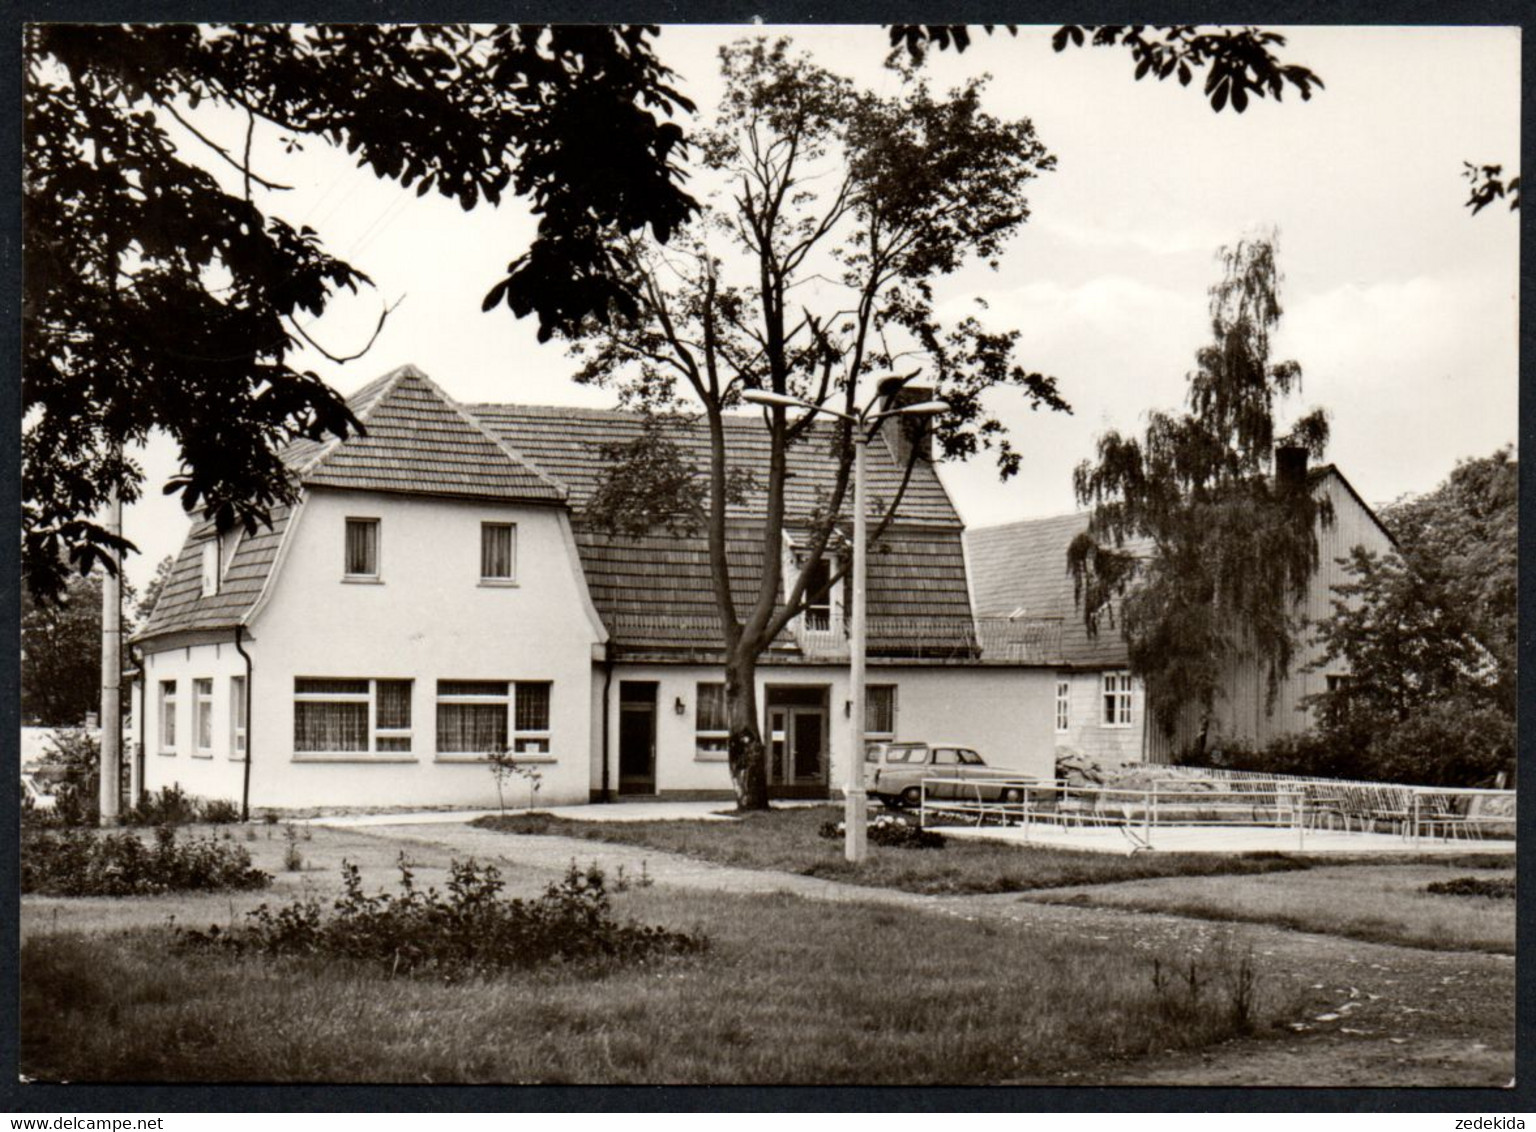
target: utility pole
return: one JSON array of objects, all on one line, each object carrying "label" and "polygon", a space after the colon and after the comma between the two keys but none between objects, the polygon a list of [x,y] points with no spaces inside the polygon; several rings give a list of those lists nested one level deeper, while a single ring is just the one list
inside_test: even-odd
[{"label": "utility pole", "polygon": [[[743,391],[742,400],[757,404],[821,412],[851,423],[854,448],[854,527],[851,581],[853,594],[850,630],[850,761],[845,789],[845,860],[857,864],[867,857],[867,794],[865,782],[865,752],[867,613],[866,603],[867,539],[867,490],[865,455],[873,425],[889,416],[933,416],[949,411],[949,404],[941,400],[931,400],[876,412],[880,399],[855,415],[785,394],[760,390]],[[916,376],[915,370],[905,380]]]},{"label": "utility pole", "polygon": [[[122,731],[121,698],[121,552],[114,547],[109,551],[114,567],[107,571],[102,584],[102,679],[100,722],[100,824],[104,827],[116,826],[119,820]],[[116,538],[121,536],[122,516],[119,490],[115,481],[109,493],[107,523],[110,534]]]}]

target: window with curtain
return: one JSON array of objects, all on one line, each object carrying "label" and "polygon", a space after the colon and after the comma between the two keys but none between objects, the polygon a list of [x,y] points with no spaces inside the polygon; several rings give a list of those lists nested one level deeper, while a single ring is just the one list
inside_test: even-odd
[{"label": "window with curtain", "polygon": [[719,758],[727,756],[729,740],[729,719],[726,696],[726,687],[724,683],[700,683],[696,685],[695,701],[696,756]]},{"label": "window with curtain", "polygon": [[213,744],[213,682],[211,678],[198,678],[193,680],[194,688],[194,703],[196,744],[197,754],[211,755]]},{"label": "window with curtain", "polygon": [[411,751],[411,680],[352,678],[298,678],[295,682],[295,752],[311,754],[328,753],[395,753]]},{"label": "window with curtain", "polygon": [[481,568],[481,579],[489,581],[515,581],[516,526],[509,523],[482,523]]},{"label": "window with curtain", "polygon": [[513,749],[515,753],[546,754],[550,751],[550,704],[551,684],[547,682],[519,682],[515,684],[514,703],[514,726]]},{"label": "window with curtain", "polygon": [[437,725],[436,748],[439,753],[484,755],[494,750],[506,750],[508,737],[509,683],[504,681],[438,680],[437,685]]},{"label": "window with curtain", "polygon": [[409,752],[412,748],[412,680],[378,680],[374,682],[375,696],[375,749],[382,752]]},{"label": "window with curtain", "polygon": [[231,723],[230,756],[239,759],[245,757],[247,728],[246,719],[246,678],[242,676],[233,676],[230,682],[230,719]]},{"label": "window with curtain", "polygon": [[378,519],[347,518],[345,530],[345,576],[376,578],[379,573],[379,523]]},{"label": "window with curtain", "polygon": [[367,753],[369,748],[370,681],[362,679],[297,678],[295,682],[294,749],[296,753]]},{"label": "window with curtain", "polygon": [[889,741],[895,738],[896,685],[886,684],[866,685],[865,738],[872,741]]},{"label": "window with curtain", "polygon": [[176,742],[176,723],[177,683],[174,679],[160,682],[159,709],[160,735],[160,753],[175,754]]}]

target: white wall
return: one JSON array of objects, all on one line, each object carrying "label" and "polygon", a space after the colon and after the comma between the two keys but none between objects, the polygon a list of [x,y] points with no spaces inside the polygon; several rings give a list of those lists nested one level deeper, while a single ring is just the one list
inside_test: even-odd
[{"label": "white wall", "polygon": [[1054,690],[1056,679],[1070,683],[1068,726],[1067,732],[1055,732],[1055,746],[1058,751],[1079,753],[1110,764],[1142,760],[1144,730],[1146,726],[1144,689],[1140,679],[1133,679],[1131,721],[1129,726],[1112,726],[1104,724],[1103,672],[1095,670],[1052,674],[1052,717],[1046,728],[1055,731]]},{"label": "white wall", "polygon": [[[240,802],[244,771],[243,760],[232,748],[231,678],[245,674],[245,663],[231,642],[197,644],[145,654],[146,696],[144,730],[144,788],[151,793],[174,784],[194,797]],[[201,678],[212,679],[212,749],[198,749],[194,712],[194,681]],[[168,750],[161,745],[161,684],[172,679],[177,682],[175,746]]]},{"label": "white wall", "polygon": [[[581,582],[559,510],[546,508],[316,489],[292,521],[268,600],[250,625],[248,647],[254,657],[252,807],[495,805],[495,783],[483,762],[436,756],[436,680],[442,679],[551,681],[551,752],[541,769],[540,805],[587,801],[590,780],[592,650],[600,631],[588,620]],[[293,754],[295,676],[412,679],[412,751],[342,757]],[[516,585],[485,585],[480,582],[480,523],[514,521],[518,526]],[[376,584],[343,581],[344,528],[348,516],[379,519],[379,580]],[[527,783],[514,779],[510,792],[525,805]]]},{"label": "white wall", "polygon": [[[1055,768],[1052,729],[1054,674],[1051,670],[996,667],[917,667],[869,665],[867,683],[897,685],[896,729],[898,739],[948,741],[976,748],[989,763],[1048,778]],[[612,788],[617,791],[619,693],[621,680],[657,681],[656,791],[731,791],[731,781],[724,755],[699,757],[694,736],[698,682],[723,682],[720,667],[617,664],[610,691],[609,769]],[[772,666],[761,667],[757,674],[758,714],[762,718],[768,685],[827,686],[832,762],[828,776],[833,796],[840,796],[852,741],[845,706],[848,700],[848,673],[845,666]],[[601,785],[601,762],[594,766],[593,789]],[[594,726],[600,726],[600,706],[594,714]],[[676,713],[677,700],[683,700],[684,714]]]}]

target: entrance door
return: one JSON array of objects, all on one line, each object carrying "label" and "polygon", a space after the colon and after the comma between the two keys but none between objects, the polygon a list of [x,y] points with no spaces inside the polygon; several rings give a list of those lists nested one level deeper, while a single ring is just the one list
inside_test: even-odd
[{"label": "entrance door", "polygon": [[655,770],[656,703],[657,687],[656,682],[621,681],[618,731],[619,795],[656,793]]},{"label": "entrance door", "polygon": [[767,693],[769,788],[778,797],[825,797],[829,778],[829,752],[825,687],[802,687],[768,686]]}]

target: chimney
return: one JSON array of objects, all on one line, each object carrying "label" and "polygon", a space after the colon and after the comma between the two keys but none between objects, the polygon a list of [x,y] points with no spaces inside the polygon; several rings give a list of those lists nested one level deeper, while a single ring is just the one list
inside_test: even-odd
[{"label": "chimney", "polygon": [[1275,450],[1275,478],[1277,493],[1288,494],[1305,490],[1307,477],[1309,453],[1305,447],[1293,445],[1280,445]]},{"label": "chimney", "polygon": [[[881,436],[897,467],[905,468],[913,448],[917,447],[920,460],[932,462],[931,420],[922,416],[898,416],[886,417],[880,424]],[[897,380],[888,380],[880,385],[882,408],[887,410],[929,401],[933,398],[933,389],[923,386],[903,385]]]}]

